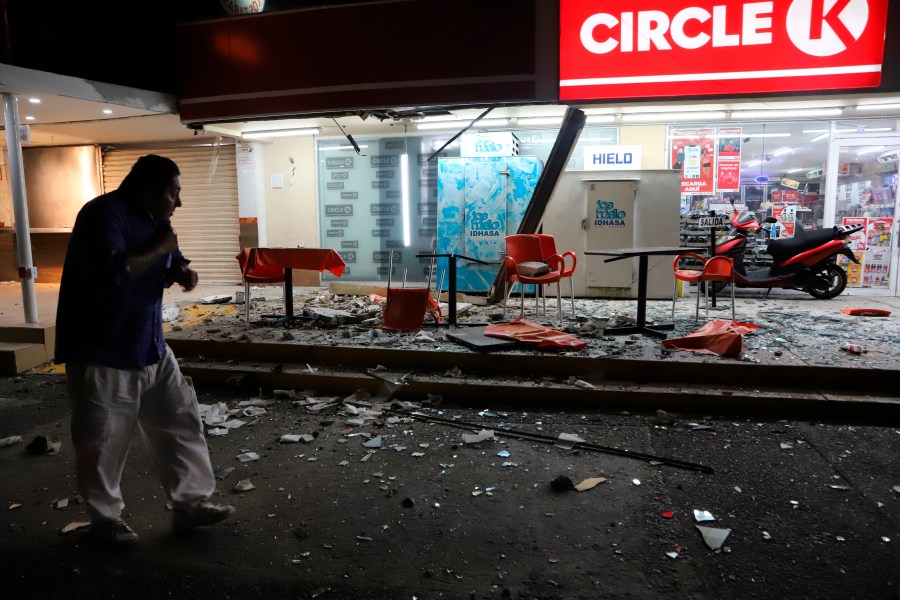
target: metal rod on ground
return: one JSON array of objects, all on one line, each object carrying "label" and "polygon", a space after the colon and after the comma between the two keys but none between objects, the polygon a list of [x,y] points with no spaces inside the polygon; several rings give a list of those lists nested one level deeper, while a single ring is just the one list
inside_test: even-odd
[{"label": "metal rod on ground", "polygon": [[[713,474],[713,468],[695,463],[673,459],[585,442],[575,442],[574,447],[579,449],[616,455],[650,462],[651,461],[665,465],[679,468]],[[391,410],[384,411],[398,416],[405,416],[415,419],[448,425],[456,428],[469,430],[480,429],[490,429],[481,425],[411,412]],[[509,429],[491,429],[497,434],[513,437],[525,438],[535,441],[554,444],[558,442],[558,438],[540,434]]]}]

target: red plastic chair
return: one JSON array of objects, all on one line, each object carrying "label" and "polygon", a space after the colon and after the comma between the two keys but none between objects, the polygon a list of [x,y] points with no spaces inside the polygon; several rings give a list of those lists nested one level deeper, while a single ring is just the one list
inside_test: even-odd
[{"label": "red plastic chair", "polygon": [[251,272],[247,270],[247,266],[250,250],[249,248],[243,248],[235,257],[239,263],[244,283],[245,320],[249,323],[250,315],[250,284],[271,283],[284,283],[285,277],[283,268],[263,265],[256,265]]},{"label": "red plastic chair", "polygon": [[[551,257],[550,261],[544,261],[540,241],[535,235],[519,234],[506,237],[506,256],[504,260],[506,275],[506,283],[520,283],[521,294],[520,318],[524,318],[524,285],[535,284],[535,316],[538,312],[539,286],[553,283],[557,283],[557,295],[558,317],[562,320],[560,285],[560,281],[562,269],[562,260],[558,257]],[[546,263],[550,266],[550,272],[542,275],[528,275],[518,269],[522,263]],[[512,286],[509,286],[505,292],[506,301],[504,305],[504,314]]]},{"label": "red plastic chair", "polygon": [[[705,264],[707,259],[695,253],[687,252],[675,257],[673,261],[673,273],[675,280],[673,290],[672,313],[672,317],[674,317],[676,300],[678,288],[678,282],[693,283],[699,285],[700,277],[702,273],[702,269]],[[690,258],[700,262],[700,270],[696,269],[684,269],[680,268],[680,262],[686,258]],[[698,317],[699,307],[699,287],[698,290],[698,305],[695,320],[696,321]]]},{"label": "red plastic chair", "polygon": [[383,324],[382,329],[412,332],[421,330],[426,310],[438,324],[442,318],[439,305],[430,295],[430,278],[428,288],[405,288],[405,275],[402,288],[392,288],[393,250],[390,254],[386,302],[382,314]]},{"label": "red plastic chair", "polygon": [[[732,321],[735,321],[734,280],[734,272],[733,261],[730,257],[716,256],[707,260],[703,268],[700,278],[700,285],[704,282],[716,282],[721,281],[730,283],[731,293],[732,317]],[[705,285],[705,292],[707,319],[709,312],[709,305],[708,298],[710,285]],[[699,313],[699,294],[698,292],[697,303],[697,309],[695,315],[696,321]]]},{"label": "red plastic chair", "polygon": [[[575,316],[574,289],[573,276],[577,263],[577,259],[576,254],[572,251],[567,251],[561,254],[557,252],[554,235],[545,234],[533,234],[540,240],[543,258],[549,265],[551,260],[559,260],[561,264],[560,274],[560,278],[568,278],[570,282],[570,286],[572,313],[573,317]],[[571,267],[566,267],[566,258],[571,257]]]}]

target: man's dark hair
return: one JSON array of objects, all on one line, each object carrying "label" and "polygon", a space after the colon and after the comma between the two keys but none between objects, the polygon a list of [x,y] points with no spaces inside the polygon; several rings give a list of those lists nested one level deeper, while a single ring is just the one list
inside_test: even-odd
[{"label": "man's dark hair", "polygon": [[175,162],[168,158],[151,154],[140,157],[135,163],[120,185],[119,189],[129,194],[139,194],[143,192],[154,194],[160,193],[170,185],[173,178],[180,175],[179,169]]}]

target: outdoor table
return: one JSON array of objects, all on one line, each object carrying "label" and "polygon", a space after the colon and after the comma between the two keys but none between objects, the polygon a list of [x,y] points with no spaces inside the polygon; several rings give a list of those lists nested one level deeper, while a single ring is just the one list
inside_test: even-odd
[{"label": "outdoor table", "polygon": [[449,314],[448,319],[448,324],[451,328],[456,326],[457,322],[456,294],[457,290],[457,259],[461,259],[480,264],[486,265],[490,263],[474,258],[459,254],[447,253],[419,253],[415,257],[424,258],[448,258],[449,275],[448,282],[448,310]]},{"label": "outdoor table", "polygon": [[638,303],[636,325],[630,326],[611,327],[606,329],[606,333],[613,335],[636,333],[665,338],[666,332],[674,328],[673,324],[661,324],[650,326],[646,325],[648,256],[677,255],[686,252],[695,252],[697,248],[685,247],[640,247],[636,248],[629,248],[594,250],[586,250],[585,255],[592,255],[611,256],[603,262],[611,262],[629,258],[639,257]]},{"label": "outdoor table", "polygon": [[293,301],[292,269],[302,269],[322,272],[327,270],[339,278],[345,269],[345,264],[337,252],[331,249],[311,248],[277,248],[253,247],[244,249],[236,257],[240,263],[243,277],[253,277],[256,272],[261,273],[271,272],[272,267],[283,269],[284,277],[285,322],[289,323],[294,316]]}]

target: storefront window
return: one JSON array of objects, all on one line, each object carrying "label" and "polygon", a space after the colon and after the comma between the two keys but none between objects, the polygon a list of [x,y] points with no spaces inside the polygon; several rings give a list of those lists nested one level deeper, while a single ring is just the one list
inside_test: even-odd
[{"label": "storefront window", "polygon": [[[829,122],[786,122],[782,123],[744,123],[703,126],[668,126],[669,159],[671,168],[681,171],[681,242],[687,245],[705,249],[709,247],[709,230],[697,227],[699,217],[708,215],[710,211],[723,216],[727,227],[733,210],[754,212],[760,223],[769,216],[778,219],[769,231],[772,238],[792,237],[799,225],[809,229],[823,226],[825,163],[827,155]],[[747,264],[762,266],[769,264],[765,252],[766,240],[764,235],[748,245],[748,255],[743,258]]]},{"label": "storefront window", "polygon": [[[347,267],[341,279],[356,281],[386,281],[393,251],[393,278],[419,282],[427,280],[431,260],[415,256],[435,252],[437,231],[437,158],[427,160],[456,133],[443,133],[430,135],[358,138],[359,153],[343,138],[318,141],[318,188],[321,240],[322,247],[332,248],[342,255]],[[546,163],[559,130],[512,130],[519,140],[519,156],[535,156]],[[614,144],[618,143],[618,129],[613,127],[583,129],[566,170],[581,170],[579,146]],[[458,139],[441,151],[439,157],[458,157],[461,153]],[[326,280],[334,278],[326,273],[322,278]]]},{"label": "storefront window", "polygon": [[900,140],[887,138],[888,144],[876,143],[860,140],[854,145],[839,145],[835,220],[838,225],[862,225],[863,229],[851,237],[851,247],[860,264],[851,263],[844,255],[837,260],[847,271],[849,286],[886,290],[892,290],[891,271],[896,272],[893,253],[898,186],[898,169],[900,162]]}]

